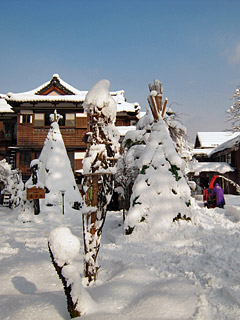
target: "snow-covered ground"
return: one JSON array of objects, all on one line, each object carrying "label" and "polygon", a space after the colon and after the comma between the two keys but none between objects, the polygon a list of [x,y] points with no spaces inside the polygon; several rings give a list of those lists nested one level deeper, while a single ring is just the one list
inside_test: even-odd
[{"label": "snow-covered ground", "polygon": [[[232,320],[240,319],[240,196],[226,195],[226,209],[203,209],[199,212],[198,223],[194,225],[183,221],[158,237],[153,239],[150,234],[143,239],[137,233],[127,236],[123,234],[122,212],[109,212],[104,228],[99,258],[100,267],[98,281],[86,289],[94,302],[91,310],[80,319],[109,320],[149,320],[153,319],[166,320],[210,319],[217,320],[225,319]],[[70,319],[61,282],[52,264],[48,250],[48,237],[51,230],[58,226],[67,226],[81,240],[81,253],[75,262],[81,274],[83,270],[82,218],[80,212],[67,210],[63,217],[60,207],[58,212],[49,207],[49,212],[42,212],[31,221],[25,220],[18,210],[13,210],[0,206],[0,256],[1,260],[0,269],[1,296],[0,303],[0,319],[29,320],[47,320]]]}]

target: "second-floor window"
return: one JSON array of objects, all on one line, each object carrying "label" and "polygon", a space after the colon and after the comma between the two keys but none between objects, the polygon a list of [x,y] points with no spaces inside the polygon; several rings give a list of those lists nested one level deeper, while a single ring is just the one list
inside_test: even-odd
[{"label": "second-floor window", "polygon": [[32,122],[32,114],[21,114],[20,117],[20,123],[23,124],[31,124]]},{"label": "second-floor window", "polygon": [[[51,121],[50,123],[49,115],[51,114],[47,113],[35,113],[34,116],[34,126],[39,127],[50,127]],[[60,127],[61,126],[70,127],[75,127],[75,114],[73,113],[65,113],[67,114],[63,114],[63,118],[60,119],[58,123]]]},{"label": "second-floor window", "polygon": [[73,113],[67,113],[65,116],[65,126],[70,127],[74,127],[75,125],[75,114]]},{"label": "second-floor window", "polygon": [[30,166],[30,163],[32,159],[31,158],[31,152],[27,151],[24,151],[20,152],[20,165],[29,166]]},{"label": "second-floor window", "polygon": [[36,113],[34,116],[34,125],[36,126],[43,127],[44,125],[44,114],[42,113]]},{"label": "second-floor window", "polygon": [[232,163],[231,153],[228,153],[226,156],[226,162],[231,165]]},{"label": "second-floor window", "polygon": [[[68,113],[61,115],[63,116],[58,122],[59,126],[74,127],[75,125],[75,114],[73,113]],[[50,122],[49,115],[51,114],[45,114],[44,117],[44,125],[46,126],[50,126],[51,123]]]}]

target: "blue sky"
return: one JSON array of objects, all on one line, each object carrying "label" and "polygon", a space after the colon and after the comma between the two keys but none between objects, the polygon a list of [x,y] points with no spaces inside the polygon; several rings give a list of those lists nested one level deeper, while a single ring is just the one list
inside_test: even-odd
[{"label": "blue sky", "polygon": [[197,131],[221,131],[231,127],[226,121],[226,111],[232,104],[231,98],[235,89],[240,83],[240,0],[117,0],[50,0],[0,0],[0,93],[28,91],[51,79],[53,73],[58,73],[62,79],[80,90],[87,90],[100,79],[110,79],[112,91],[124,89],[128,102],[139,102],[143,109],[147,108],[148,83],[158,78],[163,84],[164,93],[173,109],[178,112],[188,130],[189,136],[193,139]]}]

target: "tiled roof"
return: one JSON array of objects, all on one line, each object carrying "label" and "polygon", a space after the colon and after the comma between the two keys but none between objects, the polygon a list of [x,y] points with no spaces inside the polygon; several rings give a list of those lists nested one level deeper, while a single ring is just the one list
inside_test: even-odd
[{"label": "tiled roof", "polygon": [[[60,102],[84,102],[85,98],[88,91],[80,91],[67,83],[60,78],[56,73],[51,80],[36,88],[32,90],[26,92],[20,93],[11,93],[11,92],[6,95],[6,99],[10,102],[55,102],[53,101]],[[118,107],[118,112],[122,111],[133,112],[138,111],[140,108],[138,103],[130,103],[125,100],[124,94],[124,90],[119,90],[121,91],[110,92],[112,96],[117,103]],[[69,91],[74,94],[58,95],[42,95],[37,93],[41,92],[45,88],[49,86],[53,80],[58,82],[58,83]]]},{"label": "tiled roof", "polygon": [[10,105],[8,104],[7,103],[5,99],[1,98],[0,99],[0,113],[13,113],[13,111]]}]

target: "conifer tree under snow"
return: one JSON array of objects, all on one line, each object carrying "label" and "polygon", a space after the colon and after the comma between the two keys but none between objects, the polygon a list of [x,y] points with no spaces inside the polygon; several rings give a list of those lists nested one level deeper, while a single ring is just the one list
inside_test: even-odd
[{"label": "conifer tree under snow", "polygon": [[68,157],[64,142],[59,128],[58,121],[62,116],[57,114],[56,109],[54,113],[50,115],[51,125],[42,150],[38,160],[32,160],[31,166],[38,164],[37,174],[38,178],[36,184],[33,184],[32,177],[26,182],[26,187],[30,187],[34,185],[37,187],[44,187],[46,191],[45,199],[41,201],[41,204],[50,205],[58,205],[62,203],[61,191],[65,190],[65,204],[73,206],[75,202],[81,202],[81,196],[74,177],[69,158]]},{"label": "conifer tree under snow", "polygon": [[134,152],[136,161],[135,163],[138,167],[139,173],[133,185],[132,193],[130,203],[130,208],[126,217],[125,224],[126,233],[129,234],[136,230],[142,229],[146,232],[157,233],[162,231],[171,226],[175,220],[184,220],[189,221],[193,218],[192,213],[192,208],[195,204],[194,200],[191,196],[191,192],[184,174],[185,166],[185,161],[181,158],[176,149],[176,144],[171,138],[167,123],[163,120],[161,112],[156,108],[154,111],[154,121],[149,114],[141,121],[138,127],[140,130],[128,134],[125,139],[129,139],[134,147]]}]

